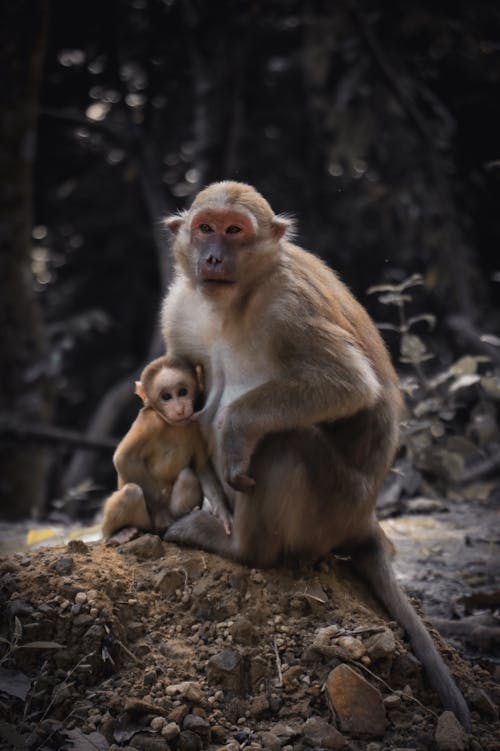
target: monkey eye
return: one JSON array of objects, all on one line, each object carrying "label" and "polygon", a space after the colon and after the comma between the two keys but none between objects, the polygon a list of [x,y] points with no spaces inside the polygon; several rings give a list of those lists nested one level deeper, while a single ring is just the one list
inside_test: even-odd
[{"label": "monkey eye", "polygon": [[231,225],[226,228],[226,234],[236,234],[242,231],[240,226],[235,225]]},{"label": "monkey eye", "polygon": [[161,391],[160,397],[163,401],[167,401],[171,399],[172,397],[171,393],[166,391],[162,392]]},{"label": "monkey eye", "polygon": [[207,234],[212,233],[213,231],[212,227],[206,223],[201,223],[203,224],[200,224],[199,228],[202,233]]},{"label": "monkey eye", "polygon": [[188,395],[188,389],[184,387],[181,387],[178,391],[178,396],[180,397],[184,397]]}]

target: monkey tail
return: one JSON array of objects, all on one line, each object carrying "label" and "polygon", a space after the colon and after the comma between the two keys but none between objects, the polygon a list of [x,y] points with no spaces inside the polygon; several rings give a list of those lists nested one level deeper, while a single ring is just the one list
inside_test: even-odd
[{"label": "monkey tail", "polygon": [[410,601],[397,582],[394,571],[385,551],[383,534],[381,529],[370,543],[353,554],[352,563],[357,572],[370,584],[373,590],[392,617],[406,630],[415,654],[423,666],[430,684],[438,695],[444,708],[453,712],[467,731],[471,728],[470,712],[463,696],[445,664],[424,624],[414,609]]}]

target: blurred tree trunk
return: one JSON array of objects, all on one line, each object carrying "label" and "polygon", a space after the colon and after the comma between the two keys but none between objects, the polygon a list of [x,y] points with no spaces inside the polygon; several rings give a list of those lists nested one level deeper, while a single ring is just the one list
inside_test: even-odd
[{"label": "blurred tree trunk", "polygon": [[[0,134],[0,341],[2,365],[0,371],[0,411],[17,417],[24,422],[44,423],[50,411],[50,399],[44,364],[46,345],[42,321],[36,298],[30,264],[32,217],[32,190],[38,98],[49,0],[17,0],[1,4],[0,12],[0,67],[2,83],[0,90]],[[48,464],[46,449],[33,444],[25,444],[0,437],[0,514],[4,517],[20,517],[39,507],[45,492]]]}]

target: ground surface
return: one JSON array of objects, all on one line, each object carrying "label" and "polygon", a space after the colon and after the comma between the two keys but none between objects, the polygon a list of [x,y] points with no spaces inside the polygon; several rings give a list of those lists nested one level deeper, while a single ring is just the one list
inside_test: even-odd
[{"label": "ground surface", "polygon": [[12,554],[0,560],[1,616],[0,717],[0,748],[101,750],[116,746],[163,751],[262,749],[266,750],[344,749],[375,751],[403,749],[463,749],[495,751],[500,747],[500,728],[497,715],[500,690],[493,662],[467,662],[433,632],[472,709],[473,733],[466,738],[439,706],[397,625],[391,623],[344,563],[330,557],[311,567],[254,571],[200,551],[184,550],[147,534],[117,549],[72,540],[68,545]]}]

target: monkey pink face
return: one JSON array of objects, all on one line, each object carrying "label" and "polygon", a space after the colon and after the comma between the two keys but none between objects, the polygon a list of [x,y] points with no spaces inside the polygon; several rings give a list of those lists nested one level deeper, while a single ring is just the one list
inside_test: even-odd
[{"label": "monkey pink face", "polygon": [[153,384],[155,397],[153,405],[161,414],[168,423],[178,425],[187,424],[194,411],[194,404],[198,389],[197,385],[189,373],[171,368],[163,368],[157,375]]},{"label": "monkey pink face", "polygon": [[249,213],[232,209],[222,209],[208,208],[197,211],[193,216],[190,227],[192,244],[197,248],[198,254],[196,272],[198,281],[202,284],[204,292],[219,294],[232,288],[238,281],[239,251],[255,241],[255,221]]}]

